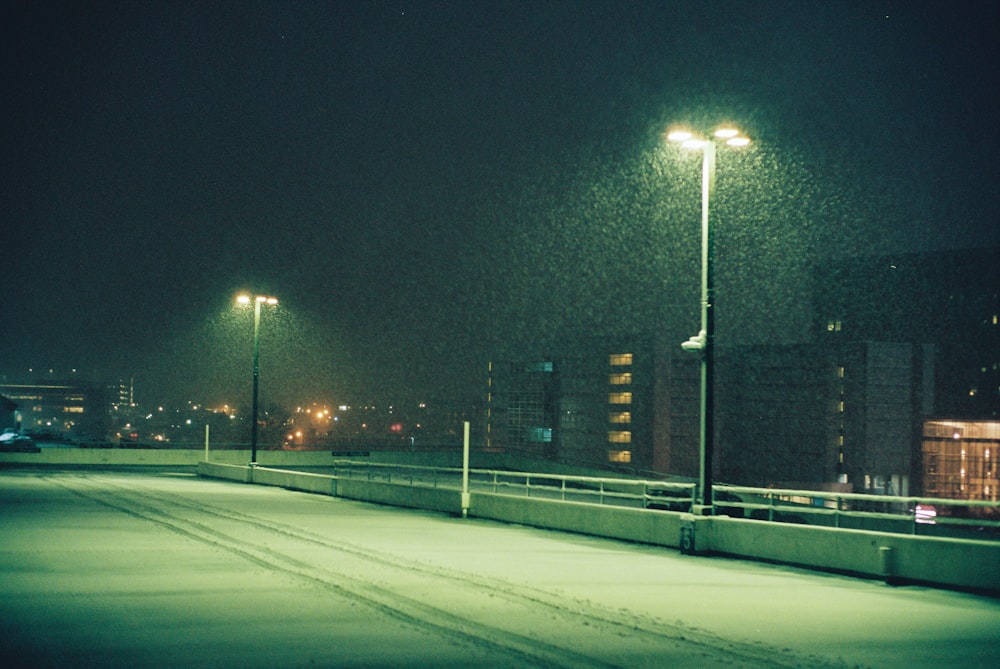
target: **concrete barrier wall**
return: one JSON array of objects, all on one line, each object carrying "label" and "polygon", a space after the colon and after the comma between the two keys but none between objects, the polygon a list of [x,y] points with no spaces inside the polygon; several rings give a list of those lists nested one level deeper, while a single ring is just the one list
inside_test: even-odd
[{"label": "concrete barrier wall", "polygon": [[197,464],[197,471],[200,476],[236,481],[246,483],[250,483],[250,468],[244,465],[235,465],[202,461]]},{"label": "concrete barrier wall", "polygon": [[336,496],[345,498],[388,505],[429,510],[452,514],[461,514],[461,492],[455,489],[430,487],[430,486],[411,486],[357,479],[339,478],[336,484]]},{"label": "concrete barrier wall", "polygon": [[834,571],[884,578],[888,580],[910,581],[1000,592],[1000,543],[907,535],[860,530],[828,528],[717,517],[695,519],[696,551],[772,561]]},{"label": "concrete barrier wall", "polygon": [[677,547],[680,530],[680,513],[607,506],[600,506],[536,498],[520,497],[483,493],[472,493],[470,503],[469,516],[604,537],[671,547]]},{"label": "concrete barrier wall", "polygon": [[[0,464],[59,466],[194,466],[205,460],[205,449],[161,449],[46,447],[37,453],[0,452]],[[258,465],[265,467],[331,467],[336,459],[352,459],[364,462],[444,467],[461,467],[461,453],[372,451],[366,456],[350,455],[338,455],[332,450],[310,451],[259,450],[257,454]],[[250,449],[228,450],[209,450],[209,461],[218,463],[244,466],[251,461]]]},{"label": "concrete barrier wall", "polygon": [[[43,447],[39,453],[14,453],[0,452],[0,464],[59,466],[195,466],[206,459],[204,448],[165,448],[161,449],[113,448]],[[334,460],[345,459],[376,463],[458,468],[462,465],[462,451],[367,451],[362,448],[355,451],[338,452],[330,449],[310,451],[257,450],[258,465],[265,467],[327,467],[333,465]],[[471,466],[475,469],[510,469],[543,473],[550,470],[560,473],[609,477],[607,472],[583,469],[571,471],[542,460],[525,462],[500,453],[473,452]],[[251,449],[214,449],[210,447],[208,461],[224,464],[245,465],[251,461]]]},{"label": "concrete barrier wall", "polygon": [[[830,528],[648,510],[589,505],[545,499],[486,493],[471,493],[468,514],[474,517],[675,548],[691,553],[755,559],[902,582],[914,582],[1000,594],[1000,543],[917,536],[860,530]],[[382,504],[430,510],[457,515],[461,513],[461,492],[455,489],[403,485],[288,471],[276,471],[258,467],[251,472],[248,466],[201,462],[197,466],[200,475],[237,481],[258,483]]]},{"label": "concrete barrier wall", "polygon": [[461,514],[461,492],[455,489],[402,485],[358,479],[340,478],[329,475],[257,467],[252,469],[245,465],[231,465],[213,462],[199,462],[198,474],[203,476],[323,494],[361,501],[411,508],[416,508],[453,514]]},{"label": "concrete barrier wall", "polygon": [[204,457],[204,451],[189,449],[102,449],[93,448],[42,448],[39,453],[0,453],[0,464],[55,466],[181,466],[195,467]]},{"label": "concrete barrier wall", "polygon": [[257,467],[252,469],[245,468],[249,473],[249,482],[259,484],[280,487],[288,489],[321,494],[332,495],[337,495],[337,479],[328,475],[315,474]]}]

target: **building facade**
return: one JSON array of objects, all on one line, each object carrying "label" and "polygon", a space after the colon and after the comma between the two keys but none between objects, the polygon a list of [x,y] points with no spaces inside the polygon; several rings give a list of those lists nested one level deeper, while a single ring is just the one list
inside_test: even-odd
[{"label": "building facade", "polygon": [[936,373],[933,380],[936,415],[953,419],[1000,420],[1000,248],[988,248],[852,258],[820,264],[813,271],[813,310],[816,316],[812,338],[817,342],[859,342],[870,341],[903,342],[915,345],[930,344],[935,347]]},{"label": "building facade", "polygon": [[924,494],[929,497],[989,501],[997,502],[1000,497],[1000,468],[997,464],[997,459],[1000,454],[1000,421],[930,420],[923,425],[922,454]]},{"label": "building facade", "polygon": [[[715,377],[715,450],[713,479],[728,484],[869,492],[879,494],[911,494],[919,490],[921,474],[920,432],[933,404],[933,347],[860,341],[840,346],[809,344],[786,346],[718,347]],[[651,338],[581,341],[557,354],[491,366],[486,447],[572,463],[696,479],[699,465],[699,368],[697,356],[654,344]]]},{"label": "building facade", "polygon": [[725,349],[719,365],[716,458],[718,480],[736,484],[906,495],[920,490],[921,468],[920,433],[923,421],[932,414],[934,347],[882,342],[857,342],[837,345],[823,344]]},{"label": "building facade", "polygon": [[485,447],[586,466],[697,476],[698,402],[697,387],[671,381],[677,377],[698,380],[696,360],[676,360],[665,347],[655,345],[653,337],[613,338],[566,342],[545,354],[522,361],[493,362],[489,367]]},{"label": "building facade", "polygon": [[21,427],[24,431],[41,437],[62,438],[67,436],[103,438],[110,426],[106,388],[101,385],[76,382],[62,382],[49,381],[32,383],[0,383],[0,393],[18,405],[22,423]]}]

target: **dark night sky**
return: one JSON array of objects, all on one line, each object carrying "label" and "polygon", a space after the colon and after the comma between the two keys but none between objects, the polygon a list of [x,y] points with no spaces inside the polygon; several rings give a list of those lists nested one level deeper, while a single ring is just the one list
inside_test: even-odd
[{"label": "dark night sky", "polygon": [[998,244],[997,21],[981,2],[652,2],[185,2],[3,1],[2,259],[0,266],[0,373],[16,381],[30,368],[104,379],[134,376],[140,400],[240,401],[249,382],[251,320],[230,306],[238,289],[274,293],[283,304],[263,317],[261,397],[290,402],[473,396],[480,392],[486,361],[518,348],[522,341],[578,333],[667,330],[693,334],[697,322],[698,161],[660,142],[667,124],[736,122],[755,139],[749,151],[720,157],[717,199],[719,335],[794,340],[804,335],[804,267],[823,258]]}]

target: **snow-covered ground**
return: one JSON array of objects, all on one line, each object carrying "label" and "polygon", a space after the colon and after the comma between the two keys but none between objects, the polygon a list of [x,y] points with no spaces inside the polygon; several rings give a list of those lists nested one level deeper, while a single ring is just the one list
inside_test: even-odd
[{"label": "snow-covered ground", "polygon": [[671,550],[416,511],[394,509],[278,489],[199,479],[186,473],[125,473],[0,470],[0,645],[4,667],[736,667],[995,667],[1000,647],[1000,600],[920,587],[904,587],[735,560],[685,556]]}]

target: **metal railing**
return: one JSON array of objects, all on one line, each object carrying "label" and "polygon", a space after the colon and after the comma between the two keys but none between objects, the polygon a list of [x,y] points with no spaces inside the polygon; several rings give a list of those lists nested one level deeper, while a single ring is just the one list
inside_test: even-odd
[{"label": "metal railing", "polygon": [[[750,487],[716,484],[713,488],[713,514],[773,522],[796,523],[829,527],[1000,540],[1000,502],[962,500]],[[696,483],[609,477],[600,477],[484,469],[469,469],[469,490],[585,504],[620,506],[690,513],[695,499]],[[461,488],[462,469],[380,463],[352,460],[335,460],[333,470],[335,476],[417,486]]]},{"label": "metal railing", "polygon": [[716,484],[713,488],[713,510],[718,515],[727,515],[779,522],[788,522],[859,529],[878,529],[915,534],[920,533],[920,526],[939,526],[979,530],[985,539],[1000,539],[1000,502],[814,491],[787,489],[766,489]]},{"label": "metal railing", "polygon": [[[694,500],[695,484],[607,477],[597,477],[481,469],[469,469],[469,489],[528,497],[536,497],[602,505],[611,505],[681,511],[689,511]],[[338,460],[333,463],[334,476],[413,485],[426,485],[436,487],[460,487],[462,470],[458,468],[448,468]]]}]

